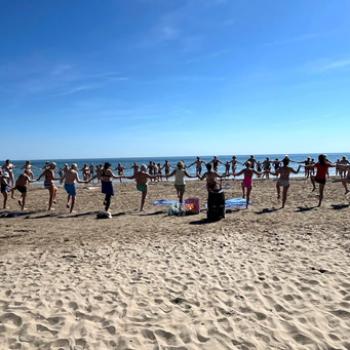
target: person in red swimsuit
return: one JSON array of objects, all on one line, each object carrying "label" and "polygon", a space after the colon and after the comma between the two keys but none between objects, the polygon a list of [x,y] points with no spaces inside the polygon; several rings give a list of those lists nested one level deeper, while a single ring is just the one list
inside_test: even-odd
[{"label": "person in red swimsuit", "polygon": [[311,175],[311,180],[313,187],[313,191],[317,190],[316,189],[316,183],[320,184],[319,185],[319,200],[318,207],[320,207],[322,203],[324,190],[328,173],[329,168],[332,167],[337,167],[335,166],[337,165],[332,163],[327,160],[327,156],[323,154],[322,154],[318,156],[318,161],[315,165],[310,165],[310,167],[312,167],[316,170],[316,174],[315,176]]}]

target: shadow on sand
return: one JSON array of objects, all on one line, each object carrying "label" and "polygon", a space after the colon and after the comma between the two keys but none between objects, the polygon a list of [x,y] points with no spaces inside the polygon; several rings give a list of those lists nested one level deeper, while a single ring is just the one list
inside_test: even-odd
[{"label": "shadow on sand", "polygon": [[332,204],[331,207],[335,210],[339,210],[343,209],[348,208],[350,207],[350,204]]},{"label": "shadow on sand", "polygon": [[296,212],[305,212],[310,211],[317,208],[317,206],[313,206],[311,207],[297,207]]},{"label": "shadow on sand", "polygon": [[265,214],[269,214],[280,210],[283,208],[278,208],[272,207],[274,208],[263,208],[262,210],[254,212],[258,215]]},{"label": "shadow on sand", "polygon": [[42,213],[42,211],[29,211],[31,212],[25,211],[10,211],[6,210],[0,212],[0,218],[10,218],[25,217],[25,218],[31,215],[35,214]]}]

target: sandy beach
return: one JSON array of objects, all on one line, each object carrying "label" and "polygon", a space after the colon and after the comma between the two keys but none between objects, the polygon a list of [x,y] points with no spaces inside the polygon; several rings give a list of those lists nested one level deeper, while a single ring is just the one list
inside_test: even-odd
[{"label": "sandy beach", "polygon": [[[152,202],[159,198],[176,199],[172,182],[151,184],[144,214],[138,212],[139,194],[132,183],[118,185],[112,205],[113,220],[96,220],[96,214],[102,207],[103,196],[98,187],[79,187],[75,214],[69,215],[65,206],[66,193],[60,187],[56,211],[46,212],[48,192],[40,188],[30,188],[27,200],[28,210],[19,215],[17,201],[9,200],[10,211],[0,211],[0,349],[80,350],[85,349],[151,350],[292,349],[350,349],[350,208],[341,183],[331,181],[327,184],[323,206],[316,209],[317,195],[311,192],[311,185],[303,179],[293,179],[291,183],[290,195],[285,210],[272,210],[281,206],[276,198],[274,181],[256,181],[252,194],[253,205],[248,209],[228,213],[225,219],[215,223],[205,223],[205,210],[198,215],[180,217],[168,216],[166,208],[152,206]],[[188,183],[185,197],[198,196],[204,209],[206,196],[205,182],[192,181]],[[225,181],[226,198],[241,196],[239,182]]]}]

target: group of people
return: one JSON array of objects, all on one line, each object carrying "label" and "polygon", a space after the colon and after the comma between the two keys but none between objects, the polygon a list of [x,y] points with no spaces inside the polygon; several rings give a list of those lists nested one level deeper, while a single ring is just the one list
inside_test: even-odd
[{"label": "group of people", "polygon": [[[169,161],[165,161],[163,166],[154,162],[140,165],[133,163],[133,175],[127,177],[124,173],[125,169],[119,162],[116,168],[118,175],[113,174],[112,166],[108,161],[103,165],[93,166],[85,164],[82,168],[83,180],[79,176],[79,169],[77,164],[66,165],[58,171],[58,176],[56,176],[56,163],[47,161],[36,181],[29,160],[23,165],[21,174],[15,180],[14,171],[14,165],[7,159],[0,170],[1,192],[3,196],[3,209],[7,207],[8,193],[13,199],[15,191],[20,192],[21,197],[17,202],[24,211],[28,188],[30,183],[44,179],[44,186],[49,192],[49,199],[48,210],[52,210],[56,201],[57,189],[55,182],[58,181],[64,184],[64,188],[67,193],[67,208],[72,212],[75,205],[77,192],[76,183],[83,183],[87,184],[95,179],[101,183],[101,191],[104,195],[104,208],[107,213],[111,204],[111,200],[114,195],[113,179],[124,179],[135,180],[137,189],[141,194],[140,211],[143,211],[148,191],[148,181],[159,181],[163,179],[175,178],[174,184],[179,201],[182,206],[186,185],[185,178],[197,178],[201,180],[205,180],[208,192],[220,191],[222,185],[222,181],[230,176],[237,177],[242,176],[241,186],[242,190],[242,195],[246,200],[246,205],[248,209],[253,185],[253,176],[269,178],[270,174],[277,177],[276,187],[278,200],[282,197],[281,207],[284,208],[287,200],[288,191],[290,186],[290,175],[299,173],[304,166],[305,177],[310,178],[313,186],[313,192],[319,185],[319,199],[318,206],[322,205],[324,190],[329,173],[329,168],[336,167],[336,174],[340,175],[346,194],[349,193],[348,185],[350,181],[350,162],[344,157],[335,163],[330,162],[325,154],[320,154],[316,163],[310,157],[301,162],[296,162],[285,156],[281,161],[277,159],[273,160],[266,158],[262,163],[256,160],[254,156],[250,156],[244,163],[238,162],[237,157],[233,155],[231,160],[224,163],[215,156],[208,164],[197,157],[195,161],[187,166],[184,161],[180,161],[173,169]],[[196,175],[190,175],[187,169],[195,165]],[[218,171],[220,163],[225,165],[225,172],[221,174]],[[291,162],[299,163],[297,170],[290,166]],[[243,165],[243,170],[237,171],[237,164]],[[204,165],[207,170],[202,174]]]}]

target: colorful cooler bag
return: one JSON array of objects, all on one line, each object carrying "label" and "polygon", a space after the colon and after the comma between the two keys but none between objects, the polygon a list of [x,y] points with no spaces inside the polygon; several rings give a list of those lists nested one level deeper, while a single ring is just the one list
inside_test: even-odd
[{"label": "colorful cooler bag", "polygon": [[189,198],[185,200],[184,203],[186,214],[199,214],[200,212],[200,203],[199,198]]}]

